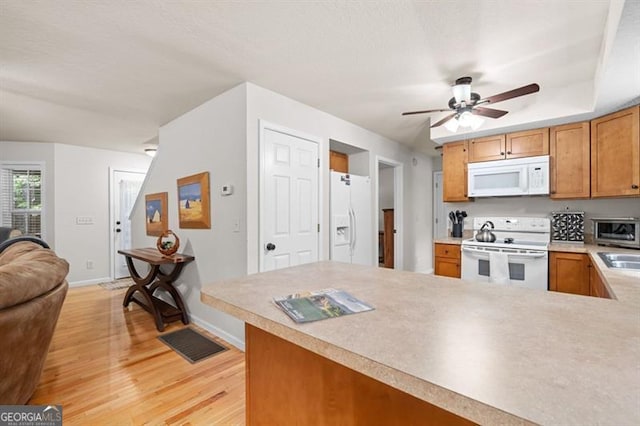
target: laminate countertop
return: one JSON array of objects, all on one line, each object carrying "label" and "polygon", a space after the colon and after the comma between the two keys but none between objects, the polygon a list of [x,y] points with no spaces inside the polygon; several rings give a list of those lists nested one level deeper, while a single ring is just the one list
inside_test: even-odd
[{"label": "laminate countertop", "polygon": [[[320,355],[460,416],[481,424],[616,425],[640,425],[640,273],[603,275],[617,299],[604,299],[491,284],[468,282],[458,279],[332,262],[320,262],[213,283],[202,289],[201,298],[204,303]],[[343,289],[376,307],[373,311],[299,325],[292,321],[272,303],[272,297],[328,287]]]}]

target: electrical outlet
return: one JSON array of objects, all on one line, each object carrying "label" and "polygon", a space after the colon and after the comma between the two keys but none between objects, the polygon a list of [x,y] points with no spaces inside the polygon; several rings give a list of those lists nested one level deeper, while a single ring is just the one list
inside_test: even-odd
[{"label": "electrical outlet", "polygon": [[87,260],[86,263],[86,267],[89,271],[90,270],[94,268],[94,264],[93,260]]}]

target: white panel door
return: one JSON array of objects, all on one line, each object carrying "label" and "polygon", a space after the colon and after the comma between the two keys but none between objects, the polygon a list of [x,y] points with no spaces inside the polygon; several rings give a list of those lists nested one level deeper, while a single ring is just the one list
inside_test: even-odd
[{"label": "white panel door", "polygon": [[318,261],[318,143],[268,128],[264,128],[264,171],[263,218],[261,258],[262,272]]},{"label": "white panel door", "polygon": [[114,279],[126,277],[130,276],[126,263],[125,257],[117,253],[118,250],[131,249],[131,224],[129,217],[132,208],[135,202],[145,177],[144,173],[118,171],[113,171],[113,203],[114,221],[113,226],[114,231],[113,235],[114,261]]}]

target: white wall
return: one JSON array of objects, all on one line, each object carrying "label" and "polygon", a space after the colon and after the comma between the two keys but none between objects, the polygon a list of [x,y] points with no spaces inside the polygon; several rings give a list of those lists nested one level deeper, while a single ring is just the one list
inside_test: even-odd
[{"label": "white wall", "polygon": [[0,162],[5,161],[28,162],[43,162],[45,168],[43,177],[45,194],[44,205],[44,210],[45,220],[43,224],[44,228],[43,238],[54,250],[56,245],[55,238],[55,224],[54,220],[55,198],[55,184],[54,161],[54,144],[50,143],[40,143],[0,141]]},{"label": "white wall", "polygon": [[[192,320],[213,331],[231,343],[242,348],[244,339],[243,322],[203,304],[200,300],[200,291],[203,286],[227,278],[245,275],[247,271],[246,182],[246,91],[244,85],[240,85],[209,101],[160,128],[159,135],[159,149],[141,192],[145,194],[161,192],[168,192],[168,208],[169,226],[180,238],[180,252],[194,255],[196,260],[186,266],[175,285],[183,297]],[[210,172],[211,229],[180,229],[178,220],[177,179],[205,171]],[[156,237],[147,237],[144,224],[144,202],[138,202],[134,208],[132,219],[133,241],[136,247],[155,246]],[[234,194],[223,198],[220,194],[221,184],[233,184]],[[233,225],[236,220],[240,222],[240,232],[233,232]]]},{"label": "white wall", "polygon": [[432,158],[424,154],[415,153],[412,162],[411,173],[412,179],[415,183],[412,188],[412,192],[407,197],[413,200],[413,232],[410,237],[414,239],[410,243],[415,247],[414,252],[414,261],[413,270],[417,272],[429,273],[433,272],[433,241],[432,237],[433,217],[433,179]]},{"label": "white wall", "polygon": [[[347,122],[305,105],[249,83],[245,83],[224,93],[162,127],[159,133],[159,150],[145,182],[142,193],[169,192],[169,227],[179,235],[181,242],[180,251],[195,256],[195,262],[187,266],[177,282],[177,289],[183,296],[191,318],[236,346],[243,347],[244,339],[243,323],[200,302],[200,291],[203,286],[229,278],[257,272],[259,268],[258,236],[259,210],[259,119],[319,137],[323,141],[320,147],[322,178],[322,259],[329,259],[329,138],[337,138],[369,152],[361,157],[359,169],[374,177],[376,155],[402,163],[405,195],[404,211],[404,269],[414,269],[417,265],[425,271],[430,267],[431,247],[430,228],[424,229],[430,221],[431,183],[425,181],[415,186],[413,180],[431,176],[431,162],[401,145]],[[208,170],[211,174],[212,229],[208,230],[179,229],[177,214],[176,178]],[[153,246],[155,238],[146,236],[144,228],[144,203],[138,203],[132,212],[134,246]],[[229,197],[220,197],[219,192],[221,184],[234,184],[235,194]],[[241,225],[241,232],[233,232],[233,224],[237,220]],[[418,255],[415,250],[426,246],[428,251]],[[377,234],[377,223],[372,222],[371,232]],[[377,247],[372,247],[372,259],[377,255]],[[429,258],[429,265],[424,265],[423,258]],[[372,199],[372,210],[378,204]],[[421,211],[415,211],[414,206],[419,206]]]},{"label": "white wall", "polygon": [[[71,286],[104,281],[110,278],[110,257],[109,180],[109,167],[125,170],[136,170],[145,172],[149,165],[151,159],[144,155],[120,152],[55,143],[13,142],[0,142],[0,161],[43,161],[45,165],[45,233],[44,238],[58,254],[70,263],[70,271],[67,279]],[[91,216],[94,220],[94,225],[77,225],[75,220],[77,216]],[[86,267],[86,260],[93,260],[94,268],[90,270]]]},{"label": "white wall", "polygon": [[[402,234],[403,265],[400,269],[415,270],[422,255],[417,253],[417,248],[431,243],[430,224],[427,232],[416,232],[417,217],[425,214],[431,217],[431,208],[424,211],[416,211],[413,206],[431,205],[431,187],[413,191],[415,186],[423,188],[424,182],[414,182],[414,176],[431,175],[432,166],[430,161],[418,161],[415,167],[411,161],[416,155],[407,147],[348,122],[306,105],[247,82],[247,230],[248,243],[247,247],[248,273],[259,271],[258,234],[259,213],[258,208],[259,186],[258,174],[259,148],[259,119],[318,137],[323,141],[320,148],[323,192],[322,197],[323,207],[321,229],[329,230],[329,139],[338,140],[369,152],[368,174],[373,177],[377,166],[375,157],[379,156],[403,163],[403,176],[404,210],[402,220],[405,228],[398,231]],[[322,232],[322,259],[329,259],[329,232]],[[378,231],[378,223],[374,220],[370,231],[376,236]],[[376,183],[372,178],[372,194],[377,192]],[[377,247],[372,247],[372,259],[376,259]],[[372,210],[376,211],[377,199],[372,201]],[[414,173],[413,167],[421,169],[419,174]]]},{"label": "white wall", "polygon": [[[121,170],[128,170],[146,172],[151,159],[146,155],[121,152],[62,144],[55,144],[54,156],[55,180],[55,213],[56,253],[70,263],[70,271],[67,279],[71,285],[94,283],[107,280],[111,277],[110,262],[111,257],[110,182],[110,168]],[[79,216],[93,217],[93,225],[77,225],[75,219]],[[87,269],[87,260],[93,261],[94,269]]]}]

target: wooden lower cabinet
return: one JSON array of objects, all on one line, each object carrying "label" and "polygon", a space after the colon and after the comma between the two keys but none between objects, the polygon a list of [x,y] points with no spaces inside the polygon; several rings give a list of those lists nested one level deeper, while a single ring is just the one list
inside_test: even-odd
[{"label": "wooden lower cabinet", "polygon": [[434,274],[437,275],[459,278],[461,277],[461,256],[460,245],[436,243],[434,249]]},{"label": "wooden lower cabinet", "polygon": [[549,290],[588,296],[590,294],[589,275],[589,266],[590,262],[588,254],[559,252],[551,252],[549,258]]},{"label": "wooden lower cabinet", "polygon": [[588,254],[561,252],[550,252],[549,261],[549,290],[588,296],[592,296],[606,298],[611,298],[606,286],[599,274],[596,267],[592,263]]},{"label": "wooden lower cabinet", "polygon": [[474,423],[351,369],[260,329],[247,324],[245,328],[246,348],[246,424],[251,425],[326,425],[330,424],[349,425],[407,425],[411,424],[432,425],[470,425]]},{"label": "wooden lower cabinet", "polygon": [[611,298],[606,285],[600,276],[596,267],[592,263],[591,262],[589,266],[590,272],[590,296],[598,297],[603,298]]}]

